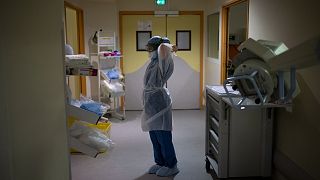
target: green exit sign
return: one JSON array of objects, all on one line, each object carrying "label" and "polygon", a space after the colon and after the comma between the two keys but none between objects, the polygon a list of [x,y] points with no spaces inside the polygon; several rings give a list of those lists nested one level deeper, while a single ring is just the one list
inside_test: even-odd
[{"label": "green exit sign", "polygon": [[160,5],[161,6],[166,4],[166,0],[155,0],[157,5]]}]

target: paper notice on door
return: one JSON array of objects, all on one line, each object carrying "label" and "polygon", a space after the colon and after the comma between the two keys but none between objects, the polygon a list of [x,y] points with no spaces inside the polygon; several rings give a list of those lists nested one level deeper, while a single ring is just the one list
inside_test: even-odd
[{"label": "paper notice on door", "polygon": [[146,20],[142,21],[138,21],[138,31],[152,31],[152,21],[150,20]]}]

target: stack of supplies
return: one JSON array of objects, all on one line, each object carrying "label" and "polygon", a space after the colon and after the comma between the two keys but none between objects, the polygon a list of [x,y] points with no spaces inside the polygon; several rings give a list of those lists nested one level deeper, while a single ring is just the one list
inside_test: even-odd
[{"label": "stack of supplies", "polygon": [[71,100],[71,105],[93,112],[98,115],[101,116],[107,112],[110,107],[109,105],[94,101],[92,99],[85,97],[81,95],[80,96],[80,101],[78,100]]},{"label": "stack of supplies", "polygon": [[65,60],[66,66],[71,67],[91,67],[88,56],[87,56],[84,54],[78,54],[76,55],[66,55]]},{"label": "stack of supplies", "polygon": [[65,59],[66,71],[66,75],[71,75],[90,76],[97,76],[98,71],[96,70],[98,69],[93,69],[91,64],[90,63],[88,56],[87,56],[84,54],[78,54],[76,55],[66,55]]}]

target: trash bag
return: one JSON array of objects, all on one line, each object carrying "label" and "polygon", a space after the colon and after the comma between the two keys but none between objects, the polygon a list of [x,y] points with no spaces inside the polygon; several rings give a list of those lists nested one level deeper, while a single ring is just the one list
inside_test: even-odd
[{"label": "trash bag", "polygon": [[90,127],[90,124],[83,121],[75,121],[72,125],[69,130],[70,135],[75,138],[77,139],[81,142],[95,149],[100,152],[103,152],[113,147],[114,146],[114,142],[106,135],[100,130],[99,129],[94,127]]}]

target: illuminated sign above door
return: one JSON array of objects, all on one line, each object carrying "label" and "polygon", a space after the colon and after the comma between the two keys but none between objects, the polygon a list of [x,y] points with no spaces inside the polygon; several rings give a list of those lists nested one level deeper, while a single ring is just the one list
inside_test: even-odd
[{"label": "illuminated sign above door", "polygon": [[156,5],[161,6],[165,5],[166,4],[166,0],[155,0],[156,4]]}]

